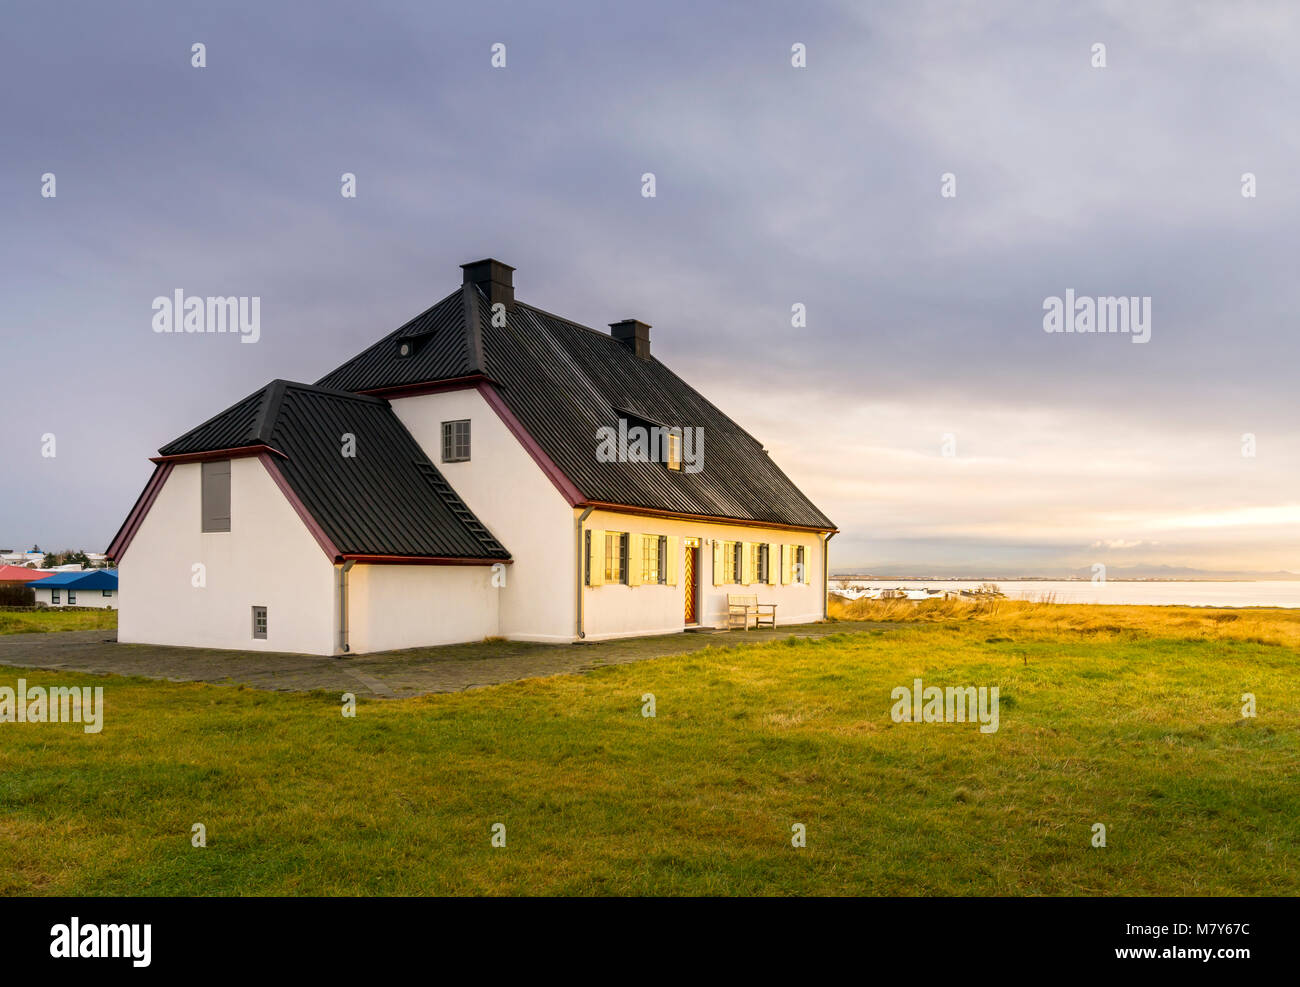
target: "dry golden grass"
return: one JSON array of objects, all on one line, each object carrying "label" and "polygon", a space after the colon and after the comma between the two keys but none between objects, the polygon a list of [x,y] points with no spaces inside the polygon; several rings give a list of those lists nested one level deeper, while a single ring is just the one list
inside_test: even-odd
[{"label": "dry golden grass", "polygon": [[1284,608],[1224,608],[1083,604],[1062,604],[999,599],[977,601],[955,600],[849,600],[832,594],[829,611],[833,619],[861,621],[926,622],[979,621],[1015,639],[1017,634],[1048,635],[1139,635],[1186,640],[1229,641],[1300,648],[1300,610]]}]

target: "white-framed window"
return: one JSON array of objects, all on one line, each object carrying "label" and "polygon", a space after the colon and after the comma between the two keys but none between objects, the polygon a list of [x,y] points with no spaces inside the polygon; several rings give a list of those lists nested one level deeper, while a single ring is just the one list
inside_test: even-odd
[{"label": "white-framed window", "polygon": [[682,470],[682,460],[681,456],[682,448],[682,437],[680,433],[676,431],[670,431],[667,435],[667,467],[672,470]]},{"label": "white-framed window", "polygon": [[268,618],[267,607],[254,605],[252,608],[252,637],[255,639],[267,639]]},{"label": "white-framed window", "polygon": [[629,533],[605,532],[604,582],[627,584],[629,580]]},{"label": "white-framed window", "polygon": [[641,535],[640,579],[642,584],[663,585],[667,584],[668,542],[668,535]]},{"label": "white-framed window", "polygon": [[742,585],[744,571],[743,542],[723,542],[723,570],[730,578],[726,581],[738,585]]},{"label": "white-framed window", "polygon": [[471,459],[470,420],[443,421],[441,425],[442,435],[442,462],[446,463],[465,462]]},{"label": "white-framed window", "polygon": [[794,562],[795,566],[794,573],[796,583],[808,583],[807,574],[805,564],[805,546],[795,546]]},{"label": "white-framed window", "polygon": [[640,570],[641,584],[654,584],[659,582],[660,539],[656,537],[647,535],[640,538],[641,549]]},{"label": "white-framed window", "polygon": [[760,583],[768,583],[770,556],[770,546],[766,543],[756,543],[754,547],[754,564],[755,582]]}]

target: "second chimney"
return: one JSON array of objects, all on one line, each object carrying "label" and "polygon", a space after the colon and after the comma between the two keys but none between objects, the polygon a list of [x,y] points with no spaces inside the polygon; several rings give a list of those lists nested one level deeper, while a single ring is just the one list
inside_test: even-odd
[{"label": "second chimney", "polygon": [[489,305],[504,304],[507,310],[513,310],[515,303],[513,281],[514,268],[494,259],[490,258],[461,265],[463,272],[463,284],[475,284],[482,289],[487,296]]},{"label": "second chimney", "polygon": [[610,325],[612,337],[622,343],[634,352],[635,356],[644,360],[650,359],[650,325],[633,319],[627,319]]}]

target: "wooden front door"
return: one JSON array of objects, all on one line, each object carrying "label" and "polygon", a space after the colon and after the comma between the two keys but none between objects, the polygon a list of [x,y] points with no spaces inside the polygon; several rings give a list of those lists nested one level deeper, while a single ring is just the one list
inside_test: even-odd
[{"label": "wooden front door", "polygon": [[685,624],[693,625],[698,623],[697,605],[698,567],[698,558],[700,550],[698,546],[689,546],[685,548],[684,563],[685,607]]}]

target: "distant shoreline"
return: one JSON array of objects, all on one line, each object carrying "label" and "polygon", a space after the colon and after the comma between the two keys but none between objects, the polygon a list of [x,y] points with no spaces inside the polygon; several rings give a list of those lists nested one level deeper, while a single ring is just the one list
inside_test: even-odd
[{"label": "distant shoreline", "polygon": [[[874,575],[843,575],[832,573],[829,581],[886,581],[931,582],[1067,582],[1086,584],[1094,581],[1088,577],[1037,577],[1015,576],[962,576],[958,577]],[[1153,577],[1147,578],[1125,577],[1108,577],[1102,583],[1194,583],[1198,582],[1217,583],[1239,582],[1243,583],[1300,581],[1300,573],[1293,577],[1243,578],[1215,577]]]}]

